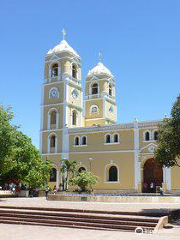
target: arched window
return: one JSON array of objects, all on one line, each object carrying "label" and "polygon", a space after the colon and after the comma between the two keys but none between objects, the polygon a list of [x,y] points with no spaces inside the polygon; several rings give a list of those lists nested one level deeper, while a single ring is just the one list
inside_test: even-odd
[{"label": "arched window", "polygon": [[56,142],[56,138],[54,134],[52,137],[51,135],[50,142],[50,146],[51,148],[55,148]]},{"label": "arched window", "polygon": [[114,141],[115,143],[119,142],[119,135],[118,134],[114,134]]},{"label": "arched window", "polygon": [[150,134],[151,133],[147,132],[145,134],[145,141],[149,141],[150,139]]},{"label": "arched window", "polygon": [[58,76],[58,64],[56,63],[52,66],[51,71],[51,77],[55,77]]},{"label": "arched window", "polygon": [[74,110],[72,113],[72,125],[75,126],[77,125],[77,112]]},{"label": "arched window", "polygon": [[92,95],[97,94],[98,94],[98,84],[96,83],[94,83],[91,88],[91,93]]},{"label": "arched window", "polygon": [[80,173],[84,171],[85,171],[87,170],[83,167],[81,167],[78,169],[78,173]]},{"label": "arched window", "polygon": [[118,181],[118,171],[116,166],[111,166],[109,169],[109,181]]},{"label": "arched window", "polygon": [[77,79],[77,68],[74,64],[72,67],[72,77],[76,79]]},{"label": "arched window", "polygon": [[106,135],[106,143],[110,143],[111,141],[111,137],[108,133],[108,135]]},{"label": "arched window", "polygon": [[74,144],[74,145],[78,146],[80,142],[79,139],[79,137],[75,137]]},{"label": "arched window", "polygon": [[56,121],[57,113],[54,109],[50,114],[50,124],[56,124]]},{"label": "arched window", "polygon": [[84,136],[82,138],[82,145],[87,145],[87,138],[88,137]]},{"label": "arched window", "polygon": [[50,176],[50,182],[56,182],[56,176],[57,172],[55,168],[54,167],[51,171]]},{"label": "arched window", "polygon": [[158,140],[158,132],[156,130],[154,133],[154,140]]},{"label": "arched window", "polygon": [[109,84],[109,95],[112,96],[112,86],[113,85]]}]

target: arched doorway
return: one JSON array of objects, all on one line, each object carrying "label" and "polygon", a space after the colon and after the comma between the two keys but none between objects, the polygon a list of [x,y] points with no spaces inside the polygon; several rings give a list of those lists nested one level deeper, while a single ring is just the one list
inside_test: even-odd
[{"label": "arched doorway", "polygon": [[162,186],[163,178],[163,170],[153,158],[152,158],[150,159],[149,159],[145,162],[143,170],[143,180],[144,178],[143,185],[143,192],[148,193],[152,192],[153,193],[157,192],[156,191],[156,187],[158,186]]}]

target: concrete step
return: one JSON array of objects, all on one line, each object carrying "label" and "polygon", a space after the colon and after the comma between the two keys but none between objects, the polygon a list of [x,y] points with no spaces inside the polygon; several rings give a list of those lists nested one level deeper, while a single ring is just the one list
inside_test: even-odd
[{"label": "concrete step", "polygon": [[71,227],[93,229],[106,229],[126,231],[135,231],[136,227],[140,227],[146,231],[153,231],[156,227],[158,223],[160,218],[154,217],[135,215],[121,215],[121,212],[113,214],[111,211],[85,211],[74,209],[77,211],[67,211],[67,209],[55,208],[44,208],[26,207],[0,206],[0,223],[15,224],[25,224],[46,226],[63,227]]},{"label": "concrete step", "polygon": [[131,216],[129,215],[138,216],[144,216],[157,218],[157,219],[162,216],[166,215],[168,215],[160,212],[155,211],[157,212],[156,213],[152,212],[130,212],[116,211],[112,211],[106,210],[108,211],[100,210],[91,210],[87,209],[65,208],[60,208],[36,207],[32,207],[14,206],[5,206],[1,205],[0,208],[1,209],[11,209],[16,210],[14,209],[21,210],[30,210],[47,211],[53,211],[62,212],[79,213],[86,213],[105,214],[122,215],[126,215]]},{"label": "concrete step", "polygon": [[139,217],[141,216],[131,216],[125,215],[127,216],[121,215],[103,214],[95,214],[71,213],[56,212],[40,211],[34,211],[16,210],[0,209],[0,215],[9,214],[23,214],[28,216],[29,215],[50,216],[48,217],[57,217],[76,218],[97,219],[103,219],[101,218],[114,221],[113,220],[118,221],[116,220],[122,221],[147,222],[157,224],[159,220],[159,218],[144,217],[145,216]]},{"label": "concrete step", "polygon": [[[132,231],[136,231],[134,230],[138,227],[137,226],[131,225],[111,224],[97,223],[86,222],[82,222],[70,221],[72,222],[66,221],[47,220],[41,219],[31,219],[27,218],[27,219],[24,218],[0,217],[0,223],[2,223],[7,222],[5,223],[14,222],[18,222],[19,224],[28,223],[26,222],[31,223],[36,224],[36,223],[44,225],[45,224],[49,224],[53,226],[64,227],[86,227],[100,228],[104,228],[120,230],[122,229]],[[152,227],[144,227],[144,229],[153,231],[155,229]]]},{"label": "concrete step", "polygon": [[10,218],[15,219],[32,219],[47,220],[64,221],[73,222],[84,222],[108,224],[114,224],[127,225],[131,225],[145,227],[152,227],[154,228],[157,224],[158,223],[146,222],[136,221],[126,220],[126,221],[122,219],[121,220],[117,219],[116,220],[108,219],[103,219],[103,216],[101,219],[100,217],[95,219],[91,218],[87,219],[88,218],[65,217],[49,216],[35,215],[31,215],[15,213],[0,213],[0,219],[6,219]]}]

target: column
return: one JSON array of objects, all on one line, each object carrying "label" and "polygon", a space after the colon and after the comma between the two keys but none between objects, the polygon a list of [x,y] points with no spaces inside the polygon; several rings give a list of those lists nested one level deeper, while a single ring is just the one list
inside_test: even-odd
[{"label": "column", "polygon": [[59,189],[60,175],[60,170],[58,168],[56,171],[56,185],[57,191]]},{"label": "column", "polygon": [[50,130],[50,114],[48,112],[48,124],[47,129]]},{"label": "column", "polygon": [[134,124],[134,162],[135,180],[134,178],[135,184],[135,190],[138,190],[141,183],[141,172],[140,163],[138,158],[139,152],[139,134],[138,121],[139,120],[135,119]]}]

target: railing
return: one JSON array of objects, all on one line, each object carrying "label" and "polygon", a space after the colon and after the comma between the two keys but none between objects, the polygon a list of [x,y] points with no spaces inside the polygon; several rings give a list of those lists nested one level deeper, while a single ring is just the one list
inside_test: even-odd
[{"label": "railing", "polygon": [[71,81],[79,85],[81,85],[81,80],[74,78],[70,75],[68,74],[62,74],[61,76],[49,77],[44,79],[44,82],[45,84],[50,83],[61,81],[62,81],[66,80]]},{"label": "railing", "polygon": [[85,99],[91,99],[100,98],[104,98],[102,97],[108,98],[114,101],[115,101],[115,97],[110,95],[107,93],[103,93],[99,94],[100,93],[97,94],[87,95],[86,94]]}]

